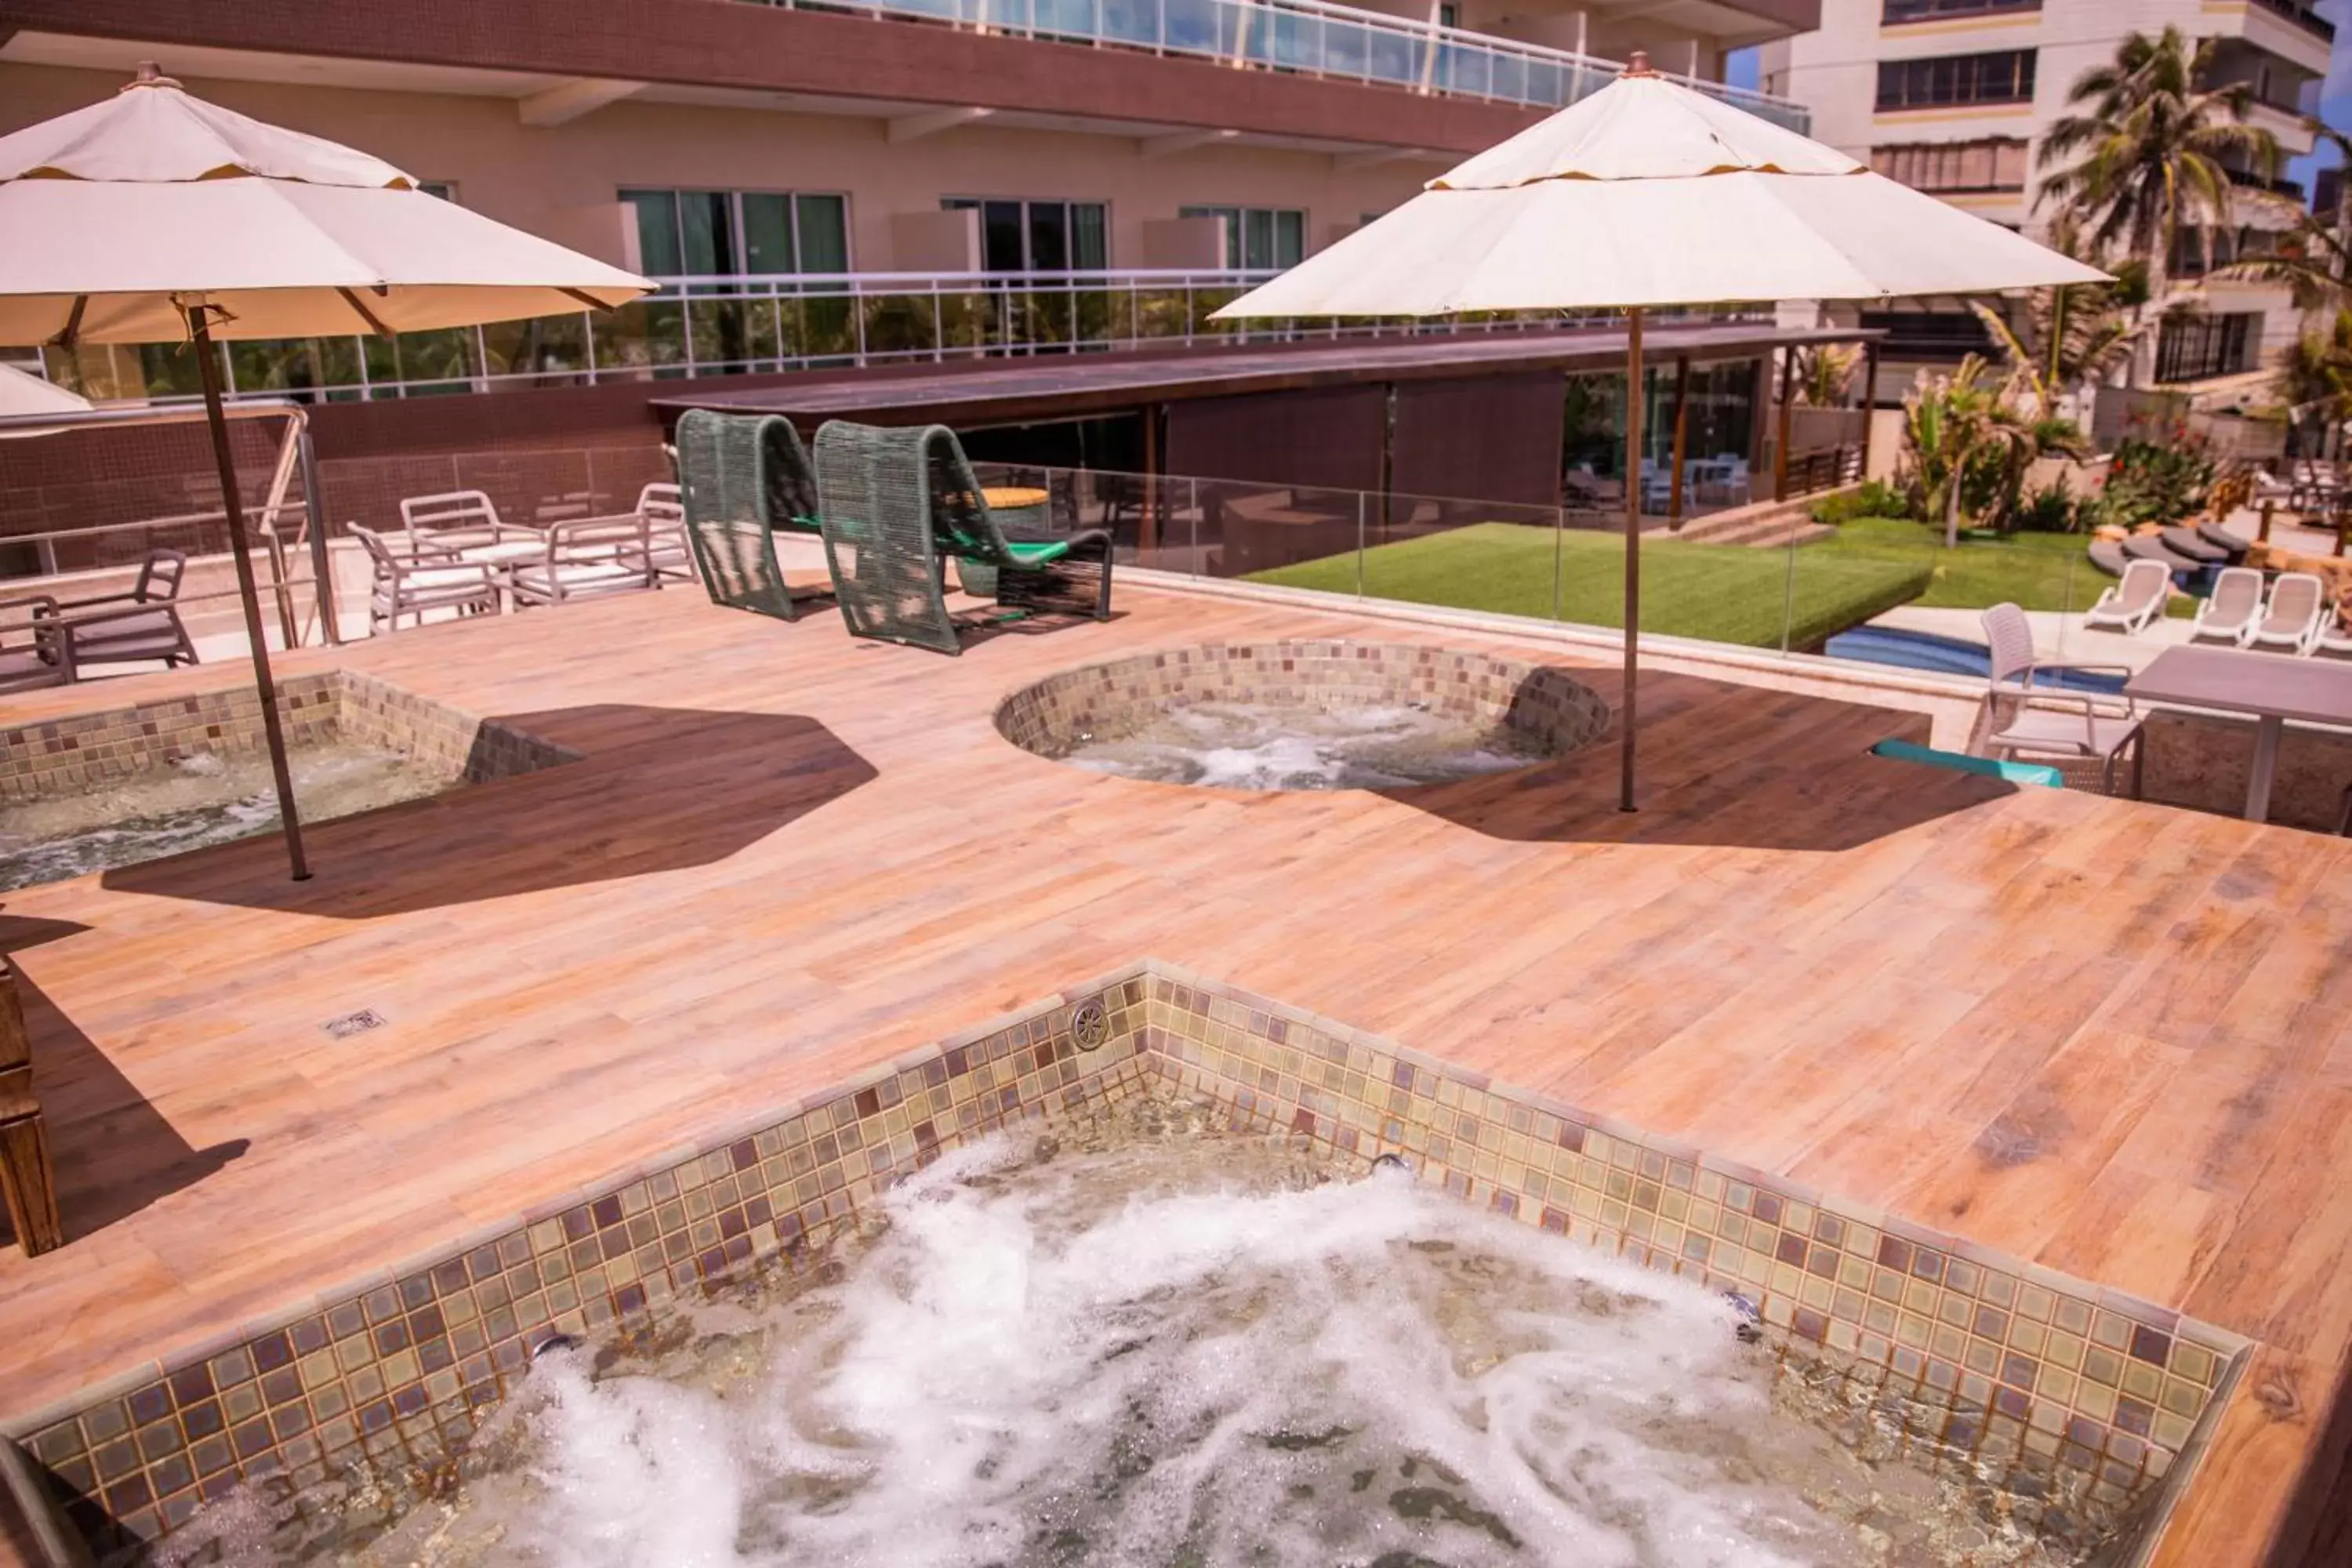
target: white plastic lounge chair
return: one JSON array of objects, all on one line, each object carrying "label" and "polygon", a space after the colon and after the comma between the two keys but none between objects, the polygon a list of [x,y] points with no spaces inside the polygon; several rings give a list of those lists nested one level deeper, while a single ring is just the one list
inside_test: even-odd
[{"label": "white plastic lounge chair", "polygon": [[2262,605],[2263,591],[2263,573],[2253,568],[2229,567],[2220,573],[2210,595],[2198,605],[2190,637],[2191,642],[2214,642],[2235,646],[2242,645],[2254,625]]},{"label": "white plastic lounge chair", "polygon": [[2128,563],[2119,582],[2104,590],[2095,604],[2084,614],[2084,624],[2086,629],[2105,629],[2136,636],[2162,615],[2170,589],[2170,569],[2159,561],[2135,558]]},{"label": "white plastic lounge chair", "polygon": [[2305,650],[2308,656],[2322,658],[2352,659],[2352,625],[2348,625],[2339,616],[2324,620],[2318,631]]},{"label": "white plastic lounge chair", "polygon": [[1998,760],[2022,757],[2095,759],[2101,763],[2102,790],[2113,795],[2118,761],[2127,749],[2132,758],[2131,795],[2139,796],[2143,757],[2142,721],[2133,700],[2119,693],[2111,696],[2061,689],[2036,684],[2036,674],[2069,671],[2129,678],[2130,667],[2120,665],[2042,664],[2035,658],[2030,623],[2017,605],[2005,603],[1984,611],[1981,618],[1990,652],[1990,671],[1986,701],[1988,732],[1982,744],[1987,756]]},{"label": "white plastic lounge chair", "polygon": [[421,548],[403,536],[387,536],[355,524],[350,530],[370,558],[373,573],[370,603],[370,633],[397,630],[404,615],[422,626],[428,612],[448,609],[459,615],[496,613],[499,604],[497,579],[489,563],[459,562],[445,550],[428,544]]},{"label": "white plastic lounge chair", "polygon": [[2262,618],[2250,627],[2244,641],[2245,647],[2298,654],[2305,652],[2320,633],[2326,605],[2326,584],[2315,574],[2305,573],[2281,574],[2272,586],[2269,601]]}]

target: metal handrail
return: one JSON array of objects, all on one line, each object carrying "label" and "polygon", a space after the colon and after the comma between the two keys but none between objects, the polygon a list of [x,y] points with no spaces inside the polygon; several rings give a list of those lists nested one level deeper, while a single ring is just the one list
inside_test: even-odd
[{"label": "metal handrail", "polygon": [[[1559,108],[1597,90],[1622,71],[1623,63],[1572,50],[1389,15],[1323,0],[754,0],[760,3],[946,24],[982,32],[1214,59],[1239,66],[1399,87],[1416,92]],[[1810,126],[1809,110],[1788,99],[1682,73],[1664,73],[1693,88],[1804,132]]]}]

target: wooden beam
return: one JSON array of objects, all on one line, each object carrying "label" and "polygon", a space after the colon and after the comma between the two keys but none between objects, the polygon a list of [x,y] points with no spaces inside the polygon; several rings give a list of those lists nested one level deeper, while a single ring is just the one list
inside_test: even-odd
[{"label": "wooden beam", "polygon": [[642,91],[647,84],[632,79],[576,78],[534,93],[517,100],[517,116],[522,125],[541,128],[561,126]]},{"label": "wooden beam", "polygon": [[1879,370],[1880,340],[1870,340],[1865,344],[1862,380],[1861,409],[1864,415],[1860,445],[1860,479],[1866,482],[1868,479],[1875,407],[1875,389]]},{"label": "wooden beam", "polygon": [[995,113],[994,109],[974,106],[949,108],[890,119],[887,123],[887,141],[893,145],[911,142],[948,130],[986,120]]}]

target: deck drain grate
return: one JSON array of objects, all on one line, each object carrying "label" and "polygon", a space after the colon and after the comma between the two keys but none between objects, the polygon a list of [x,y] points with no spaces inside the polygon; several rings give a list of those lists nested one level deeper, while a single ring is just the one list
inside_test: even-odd
[{"label": "deck drain grate", "polygon": [[322,1026],[323,1031],[332,1038],[341,1039],[349,1038],[383,1026],[387,1020],[372,1009],[362,1009],[330,1020]]}]

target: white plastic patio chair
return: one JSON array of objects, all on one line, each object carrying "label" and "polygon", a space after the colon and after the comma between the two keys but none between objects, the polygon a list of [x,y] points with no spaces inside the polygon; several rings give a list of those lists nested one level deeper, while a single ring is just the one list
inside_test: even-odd
[{"label": "white plastic patio chair", "polygon": [[526,542],[544,542],[543,530],[503,521],[491,499],[482,490],[469,489],[403,499],[398,504],[404,530],[419,552],[437,547],[451,552]]},{"label": "white plastic patio chair", "polygon": [[564,603],[577,599],[651,589],[656,585],[646,519],[637,513],[558,523],[549,530],[545,555],[517,563],[510,571],[510,584],[518,607]]},{"label": "white plastic patio chair", "polygon": [[2325,620],[2305,651],[2310,657],[2352,659],[2352,627],[2339,616]]},{"label": "white plastic patio chair", "polygon": [[427,613],[446,609],[457,615],[495,614],[499,606],[498,581],[489,563],[459,562],[443,550],[428,544],[421,548],[409,539],[387,536],[354,523],[350,530],[371,561],[370,633],[398,630],[401,617],[408,615],[421,626]]},{"label": "white plastic patio chair", "polygon": [[2249,567],[2228,567],[2220,572],[2210,596],[2198,605],[2189,640],[2242,646],[2256,621],[2263,595],[2263,573]]},{"label": "white plastic patio chair", "polygon": [[688,583],[696,581],[696,568],[687,537],[681,487],[675,483],[647,483],[640,491],[636,513],[646,525],[647,549],[656,584],[671,582]]},{"label": "white plastic patio chair", "polygon": [[2154,560],[2136,559],[2128,563],[2119,582],[2107,587],[2084,616],[2084,628],[2112,630],[2126,635],[2137,635],[2162,615],[2170,590],[2170,573],[2166,565]]},{"label": "white plastic patio chair", "polygon": [[2299,654],[2306,652],[2321,632],[2326,606],[2326,585],[2319,576],[2307,573],[2283,573],[2272,585],[2268,603],[2260,620],[2250,626],[2243,644],[2246,647]]},{"label": "white plastic patio chair", "polygon": [[2132,759],[2131,795],[2139,797],[2143,758],[2142,721],[2133,700],[2126,696],[2087,693],[2036,684],[2035,676],[2069,671],[2126,678],[2132,673],[2129,666],[2106,664],[2049,664],[2037,661],[2031,626],[2021,607],[2006,602],[1982,612],[1981,620],[1990,652],[1984,753],[1996,760],[2032,757],[2099,761],[2102,791],[2114,795],[2117,763],[2127,750]]},{"label": "white plastic patio chair", "polygon": [[58,601],[49,595],[34,595],[0,598],[0,694],[71,683],[77,679],[72,639],[59,616]]}]

